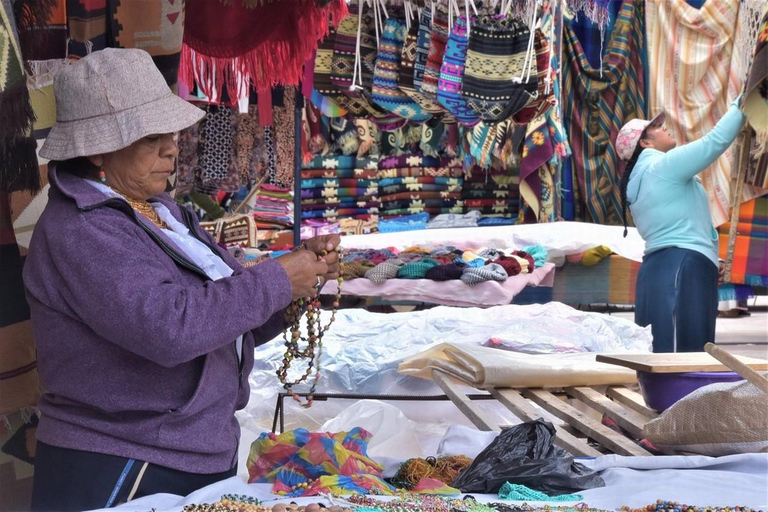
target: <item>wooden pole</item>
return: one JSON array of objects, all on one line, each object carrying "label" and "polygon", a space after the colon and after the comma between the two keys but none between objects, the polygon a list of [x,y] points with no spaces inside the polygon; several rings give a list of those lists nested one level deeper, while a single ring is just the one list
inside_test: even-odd
[{"label": "wooden pole", "polygon": [[768,393],[768,379],[757,372],[728,352],[712,343],[708,343],[704,346],[705,351],[729,368],[754,385],[764,393]]},{"label": "wooden pole", "polygon": [[749,154],[751,143],[752,131],[748,124],[742,131],[741,140],[741,144],[737,166],[731,177],[731,207],[730,228],[729,230],[724,281],[731,282],[732,269],[736,240],[738,233],[738,226],[744,187],[749,159]]}]

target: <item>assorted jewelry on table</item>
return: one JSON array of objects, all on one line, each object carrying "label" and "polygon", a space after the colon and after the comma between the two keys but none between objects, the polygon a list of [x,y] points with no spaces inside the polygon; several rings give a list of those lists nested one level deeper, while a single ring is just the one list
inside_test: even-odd
[{"label": "assorted jewelry on table", "polygon": [[[343,277],[337,278],[337,291],[333,301],[331,317],[327,325],[323,326],[321,322],[321,304],[319,298],[320,289],[323,285],[322,280],[318,277],[316,298],[305,298],[292,302],[286,311],[286,320],[287,326],[283,333],[283,337],[286,349],[281,365],[277,371],[277,376],[287,393],[292,394],[294,400],[306,408],[312,407],[315,390],[321,375],[320,359],[322,354],[322,340],[325,333],[335,320],[336,314],[340,303]],[[306,360],[307,367],[303,375],[293,381],[288,381],[288,372],[292,365],[300,360]],[[308,381],[311,376],[313,380],[305,403],[301,403],[300,395],[292,389],[298,384]],[[307,337],[301,336],[301,320],[306,313],[306,321]],[[329,253],[323,251],[318,259],[321,259]],[[305,348],[300,348],[300,342],[306,343]]]}]

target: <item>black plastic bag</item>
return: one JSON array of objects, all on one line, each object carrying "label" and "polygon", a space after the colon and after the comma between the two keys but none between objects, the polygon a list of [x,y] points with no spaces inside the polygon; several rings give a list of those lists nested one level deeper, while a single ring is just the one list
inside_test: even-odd
[{"label": "black plastic bag", "polygon": [[524,485],[530,488],[552,495],[563,494],[606,485],[599,474],[579,463],[565,450],[553,444],[556,432],[552,424],[539,419],[533,422],[523,423],[502,431],[490,445],[478,455],[472,464],[458,475],[452,486],[459,489],[464,493],[497,493],[505,482]]}]

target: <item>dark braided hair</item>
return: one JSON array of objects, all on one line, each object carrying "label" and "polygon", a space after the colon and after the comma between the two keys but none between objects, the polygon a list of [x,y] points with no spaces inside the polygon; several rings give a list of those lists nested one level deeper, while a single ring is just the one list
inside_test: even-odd
[{"label": "dark braided hair", "polygon": [[622,212],[624,227],[623,237],[627,238],[628,234],[627,203],[627,188],[631,173],[635,166],[640,155],[644,149],[639,142],[646,137],[646,131],[644,130],[641,134],[636,147],[631,157],[627,162],[620,183],[620,196],[622,208]]}]

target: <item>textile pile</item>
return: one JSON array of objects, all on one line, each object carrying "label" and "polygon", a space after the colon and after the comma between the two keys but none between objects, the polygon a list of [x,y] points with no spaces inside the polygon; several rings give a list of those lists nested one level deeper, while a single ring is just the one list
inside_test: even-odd
[{"label": "textile pile", "polygon": [[512,214],[516,214],[519,208],[519,180],[501,170],[493,169],[484,170],[476,165],[465,172],[464,185],[461,194],[467,211],[478,211],[488,217],[511,217]]},{"label": "textile pile", "polygon": [[331,221],[337,221],[341,219],[369,220],[378,214],[380,204],[377,174],[377,160],[372,158],[339,155],[341,156],[317,156],[304,165],[301,171],[301,202],[302,206],[301,219],[325,219]]},{"label": "textile pile", "polygon": [[414,155],[402,155],[382,159],[379,163],[379,193],[382,204],[380,215],[385,218],[396,216],[426,213],[433,215],[447,213],[463,213],[463,204],[461,200],[461,192],[463,181],[461,174],[461,161],[447,157],[438,158]]}]

